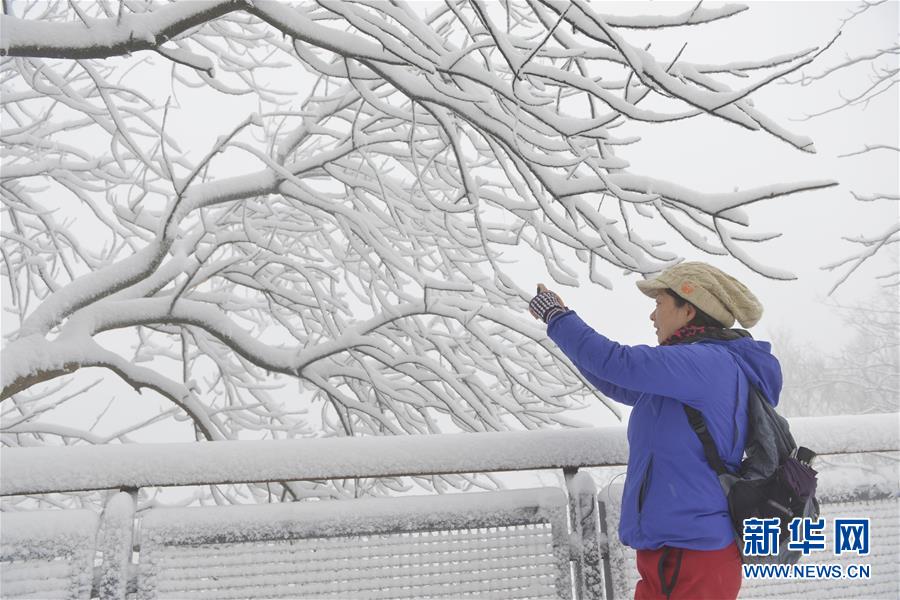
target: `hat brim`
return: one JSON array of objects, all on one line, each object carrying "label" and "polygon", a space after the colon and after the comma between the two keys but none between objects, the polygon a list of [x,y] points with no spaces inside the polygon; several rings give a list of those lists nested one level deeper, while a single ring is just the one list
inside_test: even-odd
[{"label": "hat brim", "polygon": [[636,284],[639,290],[646,295],[654,299],[659,293],[661,291],[669,288],[669,286],[657,279],[651,279],[647,280],[637,281]]}]

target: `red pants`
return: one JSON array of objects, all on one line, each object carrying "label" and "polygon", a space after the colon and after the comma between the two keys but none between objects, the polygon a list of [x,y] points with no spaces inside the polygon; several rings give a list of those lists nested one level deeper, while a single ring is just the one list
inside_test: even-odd
[{"label": "red pants", "polygon": [[732,544],[721,550],[705,551],[663,547],[657,550],[637,550],[637,566],[641,578],[636,587],[634,600],[736,600],[741,585],[742,575],[741,559],[736,544]]}]

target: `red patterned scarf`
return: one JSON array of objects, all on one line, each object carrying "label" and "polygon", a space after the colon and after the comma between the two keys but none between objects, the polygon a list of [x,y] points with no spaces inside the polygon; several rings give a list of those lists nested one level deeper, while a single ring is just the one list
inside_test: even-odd
[{"label": "red patterned scarf", "polygon": [[660,343],[661,346],[680,344],[690,339],[691,340],[703,337],[712,330],[718,328],[713,328],[702,326],[685,325],[676,331],[669,337]]},{"label": "red patterned scarf", "polygon": [[692,342],[702,339],[727,340],[728,341],[742,338],[743,337],[752,337],[749,332],[739,329],[729,329],[717,327],[712,327],[685,325],[679,329],[668,338],[659,344],[662,346],[673,345]]}]

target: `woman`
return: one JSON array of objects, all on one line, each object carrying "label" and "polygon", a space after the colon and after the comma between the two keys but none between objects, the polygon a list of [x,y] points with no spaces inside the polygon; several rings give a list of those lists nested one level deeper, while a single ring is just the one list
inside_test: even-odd
[{"label": "woman", "polygon": [[623,346],[592,330],[552,292],[541,285],[529,306],[533,315],[548,324],[548,334],[588,380],[610,398],[633,407],[628,424],[629,455],[619,530],[620,541],[637,550],[637,566],[641,577],[635,592],[635,599],[736,599],[741,583],[741,561],[722,488],[704,456],[702,444],[687,420],[685,405],[700,411],[727,468],[737,472],[743,453],[747,426],[747,402],[750,385],[756,386],[775,405],[782,386],[781,368],[768,343],[755,341],[747,331],[730,329],[736,318],[743,327],[752,327],[762,315],[762,306],[746,285],[706,263],[686,262],[666,270],[656,278],[638,282],[639,289],[656,301],[651,317],[660,346]]}]

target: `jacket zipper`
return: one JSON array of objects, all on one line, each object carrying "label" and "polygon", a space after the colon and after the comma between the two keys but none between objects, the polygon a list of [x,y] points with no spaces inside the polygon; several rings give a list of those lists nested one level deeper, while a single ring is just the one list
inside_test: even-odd
[{"label": "jacket zipper", "polygon": [[650,459],[646,468],[644,474],[639,490],[639,493],[637,502],[638,516],[641,517],[643,505],[644,503],[646,494],[648,490],[652,472],[653,460],[653,456],[651,453]]}]

